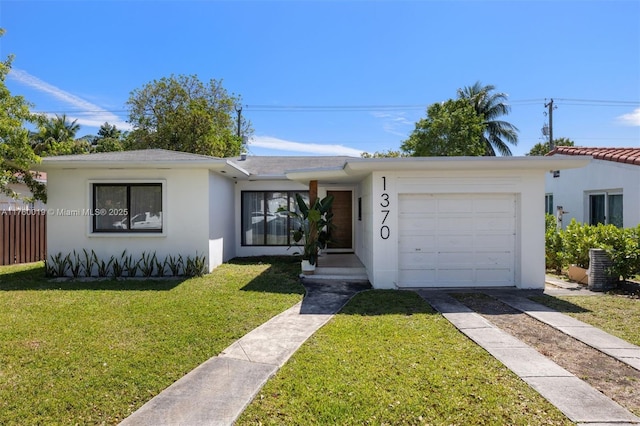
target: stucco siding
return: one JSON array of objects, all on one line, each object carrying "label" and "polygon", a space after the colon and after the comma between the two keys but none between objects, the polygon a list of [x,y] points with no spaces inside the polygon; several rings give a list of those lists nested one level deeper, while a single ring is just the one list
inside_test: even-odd
[{"label": "stucco siding", "polygon": [[[89,251],[94,250],[99,258],[108,259],[112,256],[119,257],[124,250],[136,257],[145,252],[155,252],[158,257],[162,259],[166,256],[180,254],[184,257],[198,255],[208,256],[209,251],[208,174],[207,169],[183,170],[179,169],[145,170],[74,169],[50,170],[48,177],[48,221],[47,232],[49,257],[59,252],[64,254],[85,249]],[[137,182],[161,182],[163,186],[163,234],[125,234],[93,233],[91,229],[91,215],[82,213],[92,208],[91,183],[134,183]]]},{"label": "stucco siding", "polygon": [[236,255],[235,227],[236,217],[233,213],[235,190],[233,181],[213,173],[209,173],[209,191],[208,196],[209,208],[208,212],[209,220],[209,266],[210,270],[216,267],[232,258]]},{"label": "stucco siding", "polygon": [[569,213],[563,214],[563,229],[574,218],[579,222],[589,222],[589,192],[604,192],[623,193],[623,227],[634,227],[640,224],[640,166],[603,160],[592,160],[588,166],[577,169],[561,170],[559,177],[554,178],[551,173],[546,173],[545,180],[545,192],[553,195],[553,208],[555,213],[557,206],[562,206],[564,211]]},{"label": "stucco siding", "polygon": [[356,237],[356,254],[366,268],[370,282],[373,278],[371,272],[373,269],[373,220],[372,211],[373,207],[372,194],[372,175],[369,175],[363,179],[358,187],[356,199],[361,198],[361,220],[357,220],[355,229]]}]

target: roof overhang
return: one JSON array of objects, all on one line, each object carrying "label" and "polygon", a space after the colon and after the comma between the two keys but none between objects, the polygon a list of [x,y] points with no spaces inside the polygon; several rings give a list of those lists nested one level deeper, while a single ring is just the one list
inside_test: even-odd
[{"label": "roof overhang", "polygon": [[194,160],[177,160],[131,161],[97,160],[88,161],[85,159],[53,159],[56,157],[46,157],[38,164],[33,166],[33,169],[41,171],[59,170],[64,169],[68,170],[77,169],[106,169],[110,170],[131,169],[206,169],[223,175],[230,178],[247,178],[250,173],[228,160],[224,159],[206,158]]},{"label": "roof overhang", "polygon": [[592,156],[551,157],[533,156],[525,157],[415,157],[360,159],[347,160],[342,168],[299,169],[286,172],[286,177],[291,180],[302,182],[314,180],[324,183],[356,183],[372,172],[395,171],[451,171],[455,170],[464,171],[520,171],[529,170],[550,171],[584,167],[592,160]]}]

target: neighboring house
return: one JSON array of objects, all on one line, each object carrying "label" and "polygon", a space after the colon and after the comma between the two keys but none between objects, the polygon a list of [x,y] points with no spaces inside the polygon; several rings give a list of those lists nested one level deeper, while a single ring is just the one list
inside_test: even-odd
[{"label": "neighboring house", "polygon": [[[0,211],[6,211],[38,209],[42,209],[46,208],[45,204],[41,201],[37,200],[33,202],[24,201],[33,195],[27,185],[23,183],[12,184],[14,183],[8,185],[9,188],[18,194],[19,198],[13,198],[0,191]],[[46,173],[39,173],[36,179],[38,182],[46,184],[46,180],[47,178]]]},{"label": "neighboring house", "polygon": [[44,158],[40,168],[48,173],[48,246],[50,255],[87,249],[95,251],[99,257],[118,256],[124,249],[133,254],[155,251],[160,258],[167,255],[206,255],[210,270],[233,257],[290,253],[292,219],[278,211],[279,207],[294,208],[294,193],[335,196],[333,208],[335,228],[329,251],[352,252],[360,259],[374,288],[490,286],[513,286],[521,288],[542,288],[544,284],[544,175],[550,171],[586,166],[590,157],[457,157],[435,158],[269,157],[244,156],[237,158],[223,159],[162,150],[146,150]]},{"label": "neighboring house", "polygon": [[[619,227],[634,227],[640,224],[640,148],[596,148],[559,146],[547,155],[553,158],[588,155],[593,157],[592,163],[583,168],[546,173],[545,202],[547,212],[562,218],[563,229],[574,218],[579,222],[590,224],[613,224]],[[564,213],[558,214],[560,207]]]}]

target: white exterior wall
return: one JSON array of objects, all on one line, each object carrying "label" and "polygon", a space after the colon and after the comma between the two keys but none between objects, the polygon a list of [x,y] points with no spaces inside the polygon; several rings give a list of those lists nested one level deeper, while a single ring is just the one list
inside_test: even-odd
[{"label": "white exterior wall", "polygon": [[206,212],[209,217],[209,269],[211,270],[236,256],[236,244],[235,231],[236,217],[233,213],[234,200],[235,196],[235,183],[231,180],[211,172],[209,174],[209,208]]},{"label": "white exterior wall", "polygon": [[563,229],[574,218],[579,222],[589,222],[589,192],[608,191],[623,193],[623,227],[634,227],[640,224],[640,166],[609,161],[593,159],[589,165],[578,169],[560,170],[560,177],[554,178],[551,173],[545,173],[545,192],[554,196],[554,213],[557,206],[562,206],[567,213],[563,217]]},{"label": "white exterior wall", "polygon": [[[48,174],[47,236],[48,240],[48,256],[54,255],[60,252],[66,255],[74,250],[81,253],[84,248],[88,251],[94,250],[99,258],[107,260],[112,256],[119,257],[124,250],[136,257],[145,252],[154,252],[161,259],[168,255],[196,256],[196,254],[209,256],[209,211],[208,170],[166,169],[159,170],[147,169],[130,170],[88,169],[51,169]],[[129,183],[150,181],[163,183],[163,234],[112,234],[91,232],[91,216],[80,214],[76,215],[68,213],[92,208],[91,182]]]},{"label": "white exterior wall", "polygon": [[295,182],[287,180],[267,180],[263,181],[239,181],[235,186],[235,236],[236,256],[243,257],[269,255],[293,255],[296,250],[287,246],[243,246],[241,238],[242,236],[242,206],[241,208],[242,191],[308,191],[308,186]]},{"label": "white exterior wall", "polygon": [[370,233],[372,252],[371,264],[364,258],[373,288],[397,288],[398,276],[398,204],[399,194],[411,194],[500,193],[515,194],[516,204],[515,286],[519,288],[543,288],[545,271],[544,232],[544,179],[542,171],[458,171],[388,172],[373,172],[372,177],[372,228]]},{"label": "white exterior wall", "polygon": [[[42,201],[36,200],[33,204],[25,202],[23,199],[15,199],[3,193],[0,193],[0,211],[5,210],[21,210],[33,208],[36,209],[43,209],[47,207]],[[9,184],[7,187],[17,193],[21,198],[24,197],[28,198],[33,196],[26,184],[19,183],[17,184]]]},{"label": "white exterior wall", "polygon": [[373,278],[372,274],[373,268],[373,243],[374,239],[373,228],[373,216],[372,211],[373,207],[372,194],[373,187],[372,182],[372,175],[368,175],[360,184],[356,192],[356,216],[357,214],[357,198],[361,197],[362,216],[360,221],[356,219],[356,225],[354,228],[356,242],[355,253],[365,267],[370,281],[373,282]]}]

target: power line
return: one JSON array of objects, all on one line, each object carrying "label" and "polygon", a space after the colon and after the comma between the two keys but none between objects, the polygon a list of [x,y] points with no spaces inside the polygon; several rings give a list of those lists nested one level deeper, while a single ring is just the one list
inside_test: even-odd
[{"label": "power line", "polygon": [[585,103],[597,105],[601,104],[620,105],[640,105],[640,100],[633,101],[619,100],[604,100],[584,99],[562,98],[556,98],[555,101],[566,101],[580,103]]},{"label": "power line", "polygon": [[[244,104],[243,106],[247,111],[254,112],[361,112],[422,110],[427,108],[428,104],[385,104],[377,105],[373,104],[353,105],[279,105],[257,104]],[[636,101],[624,100],[607,100],[585,99],[563,98],[554,98],[554,102],[564,105],[583,106],[604,106],[619,107],[640,106],[640,100]],[[130,111],[125,109],[104,110],[106,109],[88,110],[70,108],[62,110],[34,111],[35,113],[52,114],[63,114],[67,113],[84,114],[94,114],[99,113],[108,114],[127,113]],[[518,99],[509,101],[507,105],[516,106],[533,105],[546,102],[546,98],[539,98],[535,99]]]}]

